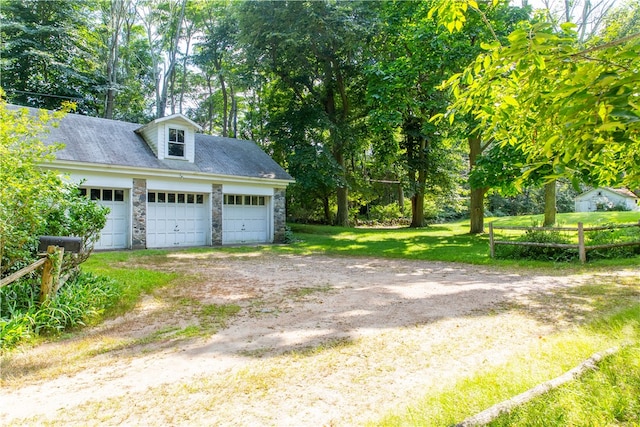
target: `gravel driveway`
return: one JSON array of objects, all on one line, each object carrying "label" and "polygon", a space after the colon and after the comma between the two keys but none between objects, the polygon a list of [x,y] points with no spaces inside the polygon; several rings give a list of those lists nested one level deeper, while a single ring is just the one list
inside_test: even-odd
[{"label": "gravel driveway", "polygon": [[[61,425],[285,425],[296,426],[351,425],[377,419],[388,411],[409,404],[426,391],[440,389],[491,364],[500,363],[515,353],[524,351],[538,339],[575,321],[576,317],[549,303],[552,293],[592,280],[592,276],[543,276],[508,272],[486,267],[430,262],[368,258],[272,255],[258,252],[240,255],[175,252],[153,267],[186,275],[188,284],[146,297],[133,312],[86,331],[81,336],[37,347],[8,361],[26,368],[19,378],[2,377],[0,424],[38,424],[48,420]],[[164,328],[188,326],[194,319],[191,312],[176,308],[176,300],[215,304],[238,304],[242,310],[218,333],[205,339],[141,341]],[[105,350],[86,353],[90,346]],[[122,342],[135,342],[135,345],[110,345]],[[74,363],[76,353],[86,355]],[[43,359],[53,361],[39,366]]]}]

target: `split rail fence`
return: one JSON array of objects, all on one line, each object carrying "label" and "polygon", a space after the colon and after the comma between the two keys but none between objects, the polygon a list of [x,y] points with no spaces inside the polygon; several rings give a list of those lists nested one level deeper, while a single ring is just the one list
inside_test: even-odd
[{"label": "split rail fence", "polygon": [[[578,223],[578,227],[532,227],[514,226],[510,227],[504,226],[494,226],[493,222],[489,224],[490,257],[495,258],[495,247],[498,245],[507,245],[530,246],[572,249],[577,249],[579,254],[579,258],[582,263],[587,261],[586,253],[591,250],[640,245],[640,241],[623,242],[606,244],[588,245],[585,242],[585,232],[607,230],[611,230],[635,227],[640,227],[640,220],[638,223],[630,224],[623,224],[603,226],[588,227],[584,227],[583,223]],[[549,243],[520,241],[496,240],[495,230],[545,231],[558,231],[577,232],[577,244],[567,243]]]},{"label": "split rail fence", "polygon": [[43,252],[46,248],[46,253],[40,253],[41,258],[28,266],[6,277],[0,279],[0,288],[11,284],[19,279],[41,267],[42,267],[40,301],[42,303],[56,293],[62,284],[60,276],[63,259],[66,250],[71,253],[79,253],[82,247],[82,239],[78,237],[54,236],[40,236],[38,249]]}]

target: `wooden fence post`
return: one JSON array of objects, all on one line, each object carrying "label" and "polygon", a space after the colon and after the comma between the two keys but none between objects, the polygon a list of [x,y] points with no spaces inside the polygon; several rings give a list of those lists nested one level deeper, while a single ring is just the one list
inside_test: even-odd
[{"label": "wooden fence post", "polygon": [[586,263],[586,257],[585,240],[583,223],[579,221],[578,226],[578,238],[579,258],[581,262],[582,263]]},{"label": "wooden fence post", "polygon": [[[45,262],[43,267],[40,297],[40,304],[47,300],[58,287],[58,283],[60,279],[60,272],[62,261],[64,254],[64,248],[60,248],[52,245],[47,247],[47,253]],[[54,260],[54,254],[57,254],[57,259]]]},{"label": "wooden fence post", "polygon": [[489,222],[489,231],[490,251],[490,257],[493,258],[495,257],[494,237],[493,223],[492,221],[490,224]]}]

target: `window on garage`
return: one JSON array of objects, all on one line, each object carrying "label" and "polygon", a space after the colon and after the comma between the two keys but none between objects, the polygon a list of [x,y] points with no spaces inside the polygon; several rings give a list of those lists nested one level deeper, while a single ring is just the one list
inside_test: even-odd
[{"label": "window on garage", "polygon": [[100,201],[109,201],[124,202],[124,190],[105,189],[95,188],[80,188],[80,194],[85,197],[88,196],[91,200]]},{"label": "window on garage", "polygon": [[149,191],[147,194],[147,201],[150,203],[159,203],[198,204],[204,204],[204,195],[202,194],[185,193],[165,192],[159,192]]},{"label": "window on garage", "polygon": [[250,196],[236,195],[226,194],[224,197],[224,204],[229,205],[235,205],[258,206],[265,206],[266,202],[265,196]]}]

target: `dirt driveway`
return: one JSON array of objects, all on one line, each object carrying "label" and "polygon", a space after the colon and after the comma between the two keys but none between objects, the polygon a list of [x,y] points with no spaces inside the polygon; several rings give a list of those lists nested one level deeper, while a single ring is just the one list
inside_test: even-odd
[{"label": "dirt driveway", "polygon": [[[0,397],[0,424],[25,425],[47,423],[58,425],[262,425],[295,426],[352,425],[375,420],[391,409],[404,407],[427,390],[437,390],[490,365],[501,362],[550,333],[579,320],[581,309],[564,310],[554,303],[553,293],[594,279],[591,275],[569,276],[529,276],[482,267],[430,262],[367,258],[272,255],[258,252],[240,255],[175,252],[153,267],[185,275],[184,285],[147,297],[133,312],[86,331],[81,336],[38,347],[14,356],[4,364],[22,368],[19,375],[10,378],[5,372]],[[204,338],[174,339],[166,331],[182,330],[197,321],[192,308],[195,300],[199,304],[237,304],[242,308],[219,333]]]}]

